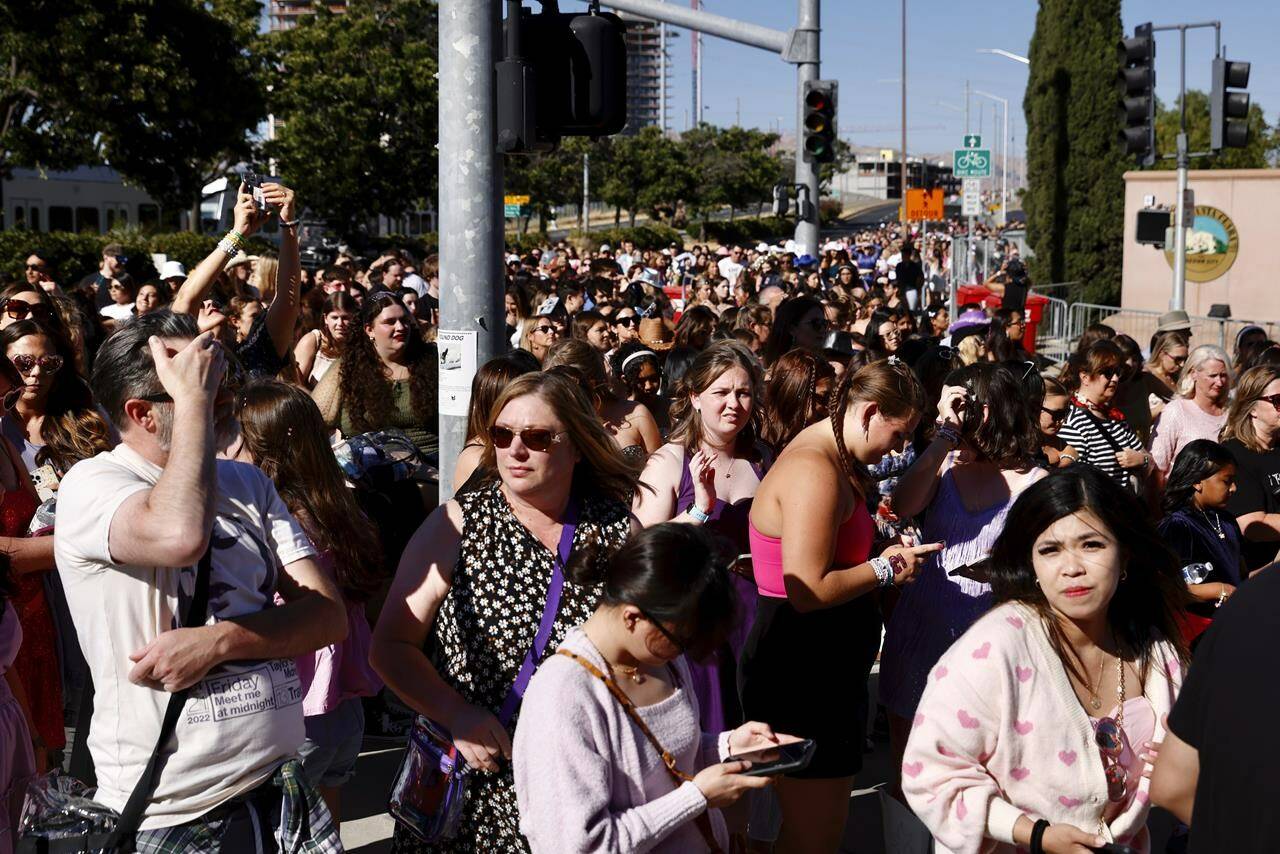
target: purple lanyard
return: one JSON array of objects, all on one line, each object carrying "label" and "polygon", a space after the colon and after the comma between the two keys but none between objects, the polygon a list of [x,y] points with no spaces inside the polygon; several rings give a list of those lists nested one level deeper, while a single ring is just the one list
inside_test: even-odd
[{"label": "purple lanyard", "polygon": [[504,699],[499,716],[500,723],[506,728],[510,723],[522,699],[524,693],[548,645],[561,600],[564,581],[563,571],[571,551],[577,526],[579,509],[577,500],[571,496],[565,512],[565,519],[557,552],[553,564],[552,573],[538,631],[533,643],[527,652],[514,683]]}]

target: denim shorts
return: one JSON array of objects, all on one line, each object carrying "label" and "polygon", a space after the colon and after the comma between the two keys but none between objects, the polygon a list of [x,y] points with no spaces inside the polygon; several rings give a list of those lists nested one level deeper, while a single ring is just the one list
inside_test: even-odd
[{"label": "denim shorts", "polygon": [[299,750],[304,775],[310,784],[319,787],[337,787],[346,783],[353,775],[362,744],[364,732],[364,714],[362,702],[358,697],[343,701],[337,708],[324,714],[304,718],[306,738]]}]

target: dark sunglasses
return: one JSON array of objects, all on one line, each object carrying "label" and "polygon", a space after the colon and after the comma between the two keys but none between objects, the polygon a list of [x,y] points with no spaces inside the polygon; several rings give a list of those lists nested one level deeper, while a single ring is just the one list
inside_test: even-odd
[{"label": "dark sunglasses", "polygon": [[629,316],[615,319],[613,324],[631,327],[637,327],[639,323],[639,317],[632,315],[634,316]]},{"label": "dark sunglasses", "polygon": [[1109,801],[1116,802],[1123,800],[1126,794],[1128,778],[1127,772],[1120,760],[1124,747],[1123,734],[1117,721],[1111,717],[1104,717],[1099,721],[1095,730],[1095,742],[1102,754]]},{"label": "dark sunglasses", "polygon": [[64,358],[59,355],[50,355],[35,357],[29,354],[18,354],[9,359],[22,375],[29,375],[38,366],[45,374],[54,374],[64,365]]},{"label": "dark sunglasses", "polygon": [[1280,393],[1271,395],[1259,397],[1258,400],[1268,402],[1280,412]]},{"label": "dark sunglasses", "polygon": [[685,653],[689,646],[687,642],[683,641],[677,637],[658,620],[640,606],[636,605],[637,610],[639,610],[644,619],[651,623],[681,654]]},{"label": "dark sunglasses", "polygon": [[29,263],[25,265],[27,270],[33,270],[42,271],[46,269],[46,265],[42,264],[31,264]]},{"label": "dark sunglasses", "polygon": [[547,335],[555,334],[559,334],[558,328],[553,325],[541,325],[534,327],[533,332],[540,333]]},{"label": "dark sunglasses", "polygon": [[12,319],[19,320],[26,319],[29,315],[46,320],[52,318],[52,312],[49,306],[40,303],[34,304],[18,299],[9,299],[4,302],[3,311]]},{"label": "dark sunglasses", "polygon": [[1041,411],[1046,414],[1049,415],[1054,422],[1059,422],[1064,420],[1069,413],[1069,407],[1060,409],[1052,409],[1042,406]]},{"label": "dark sunglasses", "polygon": [[1113,366],[1099,369],[1096,375],[1110,379],[1116,378],[1123,373],[1123,369],[1118,366]]},{"label": "dark sunglasses", "polygon": [[116,261],[123,266],[128,264],[129,257],[125,255],[118,255],[114,256]]},{"label": "dark sunglasses", "polygon": [[[540,452],[547,452],[553,444],[560,442],[566,433],[562,431],[558,432],[543,428],[526,428],[518,432],[523,445],[531,451]],[[509,428],[494,425],[490,427],[489,432],[490,439],[496,448],[505,450],[510,447],[517,433]]]}]

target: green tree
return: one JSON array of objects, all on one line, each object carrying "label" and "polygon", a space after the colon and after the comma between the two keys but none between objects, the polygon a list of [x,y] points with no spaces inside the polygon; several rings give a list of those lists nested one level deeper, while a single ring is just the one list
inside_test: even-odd
[{"label": "green tree", "polygon": [[278,161],[280,174],[295,187],[308,208],[350,237],[373,215],[399,216],[435,197],[438,177],[437,149],[436,4],[427,0],[349,0],[344,13],[334,14],[320,3],[293,28],[266,37],[271,62],[269,105],[280,124],[275,140],[264,145],[264,152]]},{"label": "green tree", "polygon": [[[1193,158],[1190,162],[1191,169],[1234,168],[1265,168],[1274,166],[1280,153],[1280,131],[1266,122],[1264,109],[1256,102],[1251,104],[1248,118],[1249,130],[1249,144],[1244,148],[1229,148],[1212,157]],[[1210,143],[1210,113],[1208,93],[1190,89],[1187,93],[1187,125],[1190,151],[1208,151]],[[1171,106],[1158,105],[1156,128],[1157,149],[1165,153],[1176,153],[1176,138],[1180,128],[1180,111],[1176,102]],[[1176,160],[1157,160],[1156,169],[1176,169]]]},{"label": "green tree", "polygon": [[641,129],[637,134],[617,137],[612,140],[610,161],[607,173],[600,186],[600,195],[607,203],[628,211],[630,225],[634,227],[636,214],[643,209],[656,217],[662,207],[672,206],[685,196],[691,180],[680,146],[656,127],[650,126]]},{"label": "green tree", "polygon": [[16,166],[67,168],[87,162],[106,162],[166,204],[187,206],[198,193],[209,163],[233,151],[245,151],[245,134],[266,114],[250,48],[260,12],[255,0],[9,0],[0,9],[0,177]]},{"label": "green tree", "polygon": [[[595,170],[604,165],[596,163],[598,146],[585,137],[566,137],[554,151],[531,155],[510,155],[504,158],[504,193],[509,194],[528,194],[531,198],[531,214],[537,214],[540,231],[545,230],[545,222],[553,207],[581,202],[582,188],[582,160],[584,153],[591,155],[592,174],[604,174]],[[528,217],[521,224],[521,234],[527,229]]]},{"label": "green tree", "polygon": [[1076,292],[1091,302],[1115,304],[1120,294],[1123,228],[1123,171],[1130,164],[1118,142],[1119,129],[1116,46],[1122,36],[1119,0],[1041,0],[1031,45],[1029,75],[1024,104],[1027,127],[1028,190],[1024,198],[1030,246],[1035,255],[1030,264],[1033,281],[1043,284],[1072,281],[1081,283]]}]

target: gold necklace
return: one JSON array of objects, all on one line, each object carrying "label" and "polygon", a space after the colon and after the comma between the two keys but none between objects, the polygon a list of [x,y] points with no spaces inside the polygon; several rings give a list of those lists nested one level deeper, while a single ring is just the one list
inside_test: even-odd
[{"label": "gold necklace", "polygon": [[[634,684],[643,684],[646,677],[642,674],[637,666],[628,666],[619,664],[615,667]],[[610,665],[611,671],[615,665]]]},{"label": "gold necklace", "polygon": [[[1106,653],[1100,649],[1101,661],[1100,660],[1098,678],[1093,688],[1090,689],[1091,698],[1090,703],[1093,710],[1097,711],[1101,709],[1101,700],[1099,695],[1100,687],[1106,663]],[[1086,688],[1090,687],[1086,683]]]}]

